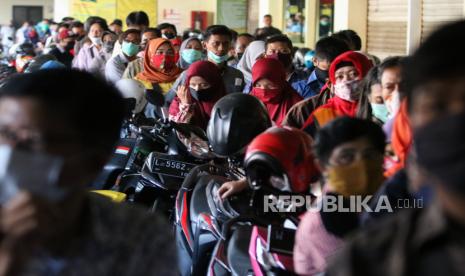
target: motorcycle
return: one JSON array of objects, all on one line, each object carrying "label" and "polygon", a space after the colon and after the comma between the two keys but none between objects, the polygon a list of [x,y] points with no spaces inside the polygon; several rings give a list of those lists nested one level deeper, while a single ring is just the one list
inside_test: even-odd
[{"label": "motorcycle", "polygon": [[270,222],[260,218],[240,217],[232,219],[223,225],[222,237],[215,246],[208,268],[207,275],[211,276],[228,275],[295,275],[293,272],[293,249],[295,233],[297,227],[298,221],[295,217],[289,216],[286,220],[281,223],[276,223],[270,224]]},{"label": "motorcycle", "polygon": [[184,179],[193,168],[200,164],[206,163],[214,158],[209,149],[207,140],[204,132],[199,128],[186,124],[165,121],[163,122],[158,122],[155,132],[159,140],[164,140],[165,146],[164,150],[153,151],[148,154],[140,170],[128,170],[120,176],[113,189],[124,193],[128,195],[128,201],[142,204],[150,208],[152,212],[160,212],[167,216],[171,221],[174,218],[173,213],[176,195]]}]

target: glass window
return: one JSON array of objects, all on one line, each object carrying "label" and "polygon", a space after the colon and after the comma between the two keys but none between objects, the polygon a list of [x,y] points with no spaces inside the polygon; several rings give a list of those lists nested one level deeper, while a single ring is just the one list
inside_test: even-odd
[{"label": "glass window", "polygon": [[318,25],[317,40],[324,37],[329,36],[333,33],[334,11],[334,0],[320,0],[319,11],[319,17],[317,27]]},{"label": "glass window", "polygon": [[305,0],[285,0],[285,12],[284,16],[285,16],[284,20],[285,24],[284,32],[291,40],[295,44],[301,44],[305,43],[305,36],[306,32],[305,27],[305,16],[304,18],[305,10]]}]

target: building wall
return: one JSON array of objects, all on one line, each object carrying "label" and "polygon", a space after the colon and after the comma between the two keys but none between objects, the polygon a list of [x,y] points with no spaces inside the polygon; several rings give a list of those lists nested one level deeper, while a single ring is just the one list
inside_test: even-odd
[{"label": "building wall", "polygon": [[260,19],[259,18],[259,0],[248,0],[248,4],[247,27],[247,31],[252,34],[254,33],[257,28],[258,28]]},{"label": "building wall", "polygon": [[0,0],[0,24],[5,24],[9,23],[12,19],[13,13],[13,6],[17,5],[18,6],[43,6],[43,13],[45,18],[53,18],[54,10],[54,0]]},{"label": "building wall", "polygon": [[166,0],[158,0],[158,23],[166,22],[176,24],[179,33],[190,27],[191,17],[191,11],[206,11],[210,13],[211,24],[215,23],[216,18],[217,0],[186,1]]}]

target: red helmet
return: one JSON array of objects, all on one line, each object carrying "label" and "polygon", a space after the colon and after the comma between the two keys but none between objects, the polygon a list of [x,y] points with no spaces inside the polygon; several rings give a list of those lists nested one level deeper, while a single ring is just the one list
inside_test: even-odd
[{"label": "red helmet", "polygon": [[319,172],[315,165],[311,147],[312,143],[312,139],[304,132],[295,128],[285,127],[283,128],[273,127],[256,137],[250,144],[247,149],[244,165],[250,182],[252,186],[260,186],[271,182],[270,177],[274,175],[281,176],[285,181],[277,186],[272,184],[274,187],[284,191],[296,192],[300,193],[308,191],[310,183],[315,180],[319,176]]}]

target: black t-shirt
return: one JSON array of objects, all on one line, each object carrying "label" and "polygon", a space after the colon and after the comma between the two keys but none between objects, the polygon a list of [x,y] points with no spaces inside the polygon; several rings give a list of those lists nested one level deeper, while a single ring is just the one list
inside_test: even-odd
[{"label": "black t-shirt", "polygon": [[57,48],[56,48],[52,50],[48,53],[56,57],[58,61],[64,64],[67,68],[71,68],[72,64],[73,56],[69,51],[62,52]]}]

